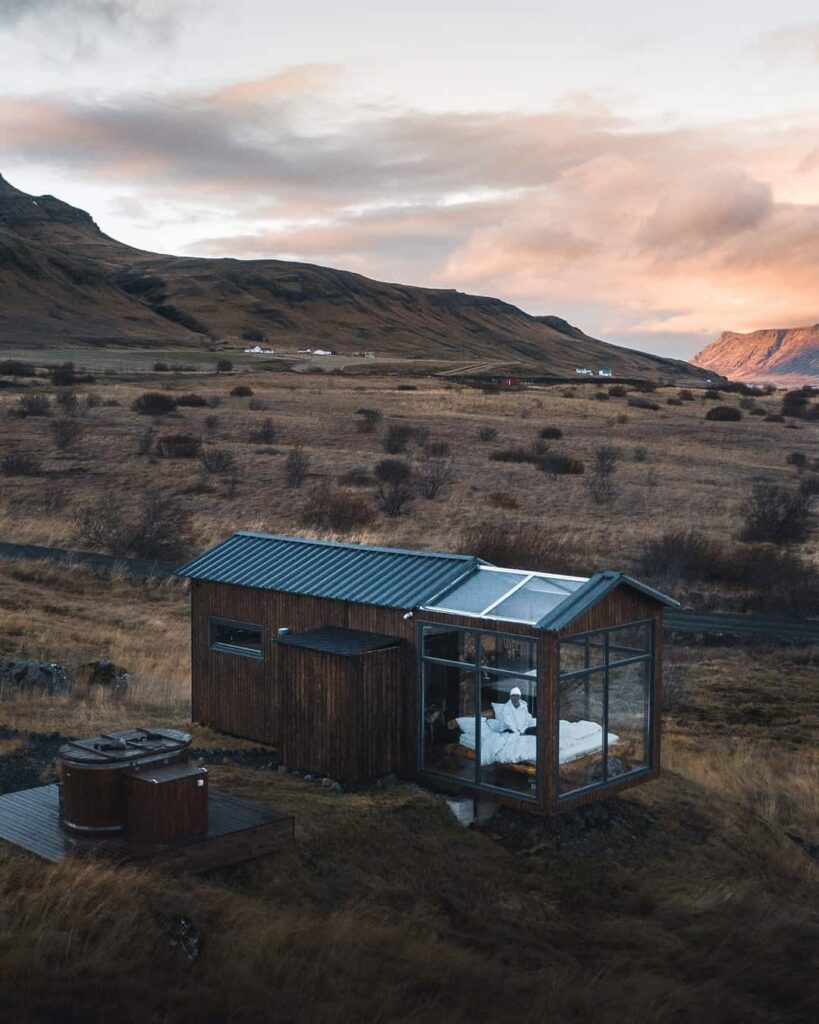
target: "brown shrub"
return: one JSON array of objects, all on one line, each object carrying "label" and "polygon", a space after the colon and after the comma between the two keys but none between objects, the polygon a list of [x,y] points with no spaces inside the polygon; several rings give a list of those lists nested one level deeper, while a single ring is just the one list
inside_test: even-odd
[{"label": "brown shrub", "polygon": [[159,437],[156,443],[156,451],[158,455],[167,458],[192,458],[201,454],[202,442],[200,438],[187,434],[173,434]]},{"label": "brown shrub", "polygon": [[54,445],[58,451],[66,451],[75,447],[77,444],[81,435],[81,427],[77,420],[66,417],[62,417],[51,422],[50,426]]},{"label": "brown shrub", "polygon": [[472,554],[495,565],[573,575],[585,575],[593,571],[588,550],[581,541],[567,535],[551,535],[540,526],[532,524],[510,524],[507,519],[489,521],[465,528],[461,535],[458,546],[461,552]]},{"label": "brown shrub", "polygon": [[177,406],[190,407],[204,407],[207,405],[207,401],[205,397],[199,394],[193,393],[188,393],[177,397],[176,402]]},{"label": "brown shrub", "polygon": [[92,548],[119,556],[145,558],[173,561],[184,558],[190,552],[192,541],[190,512],[174,498],[159,494],[146,494],[137,504],[130,498],[102,503],[98,502],[79,511],[75,520],[75,534],[79,542]]},{"label": "brown shrub", "polygon": [[410,478],[412,473],[412,469],[409,463],[404,460],[398,459],[385,459],[378,462],[374,468],[374,475],[379,482],[393,484],[406,483]]},{"label": "brown shrub", "polygon": [[742,413],[738,408],[729,406],[717,406],[710,409],[706,414],[705,419],[711,421],[740,421],[742,418]]},{"label": "brown shrub", "polygon": [[307,475],[309,466],[309,458],[303,451],[301,447],[297,446],[289,452],[284,464],[284,470],[287,486],[294,488],[300,487],[304,481]]},{"label": "brown shrub", "polygon": [[355,466],[340,476],[338,479],[339,484],[346,486],[359,487],[366,487],[376,484],[376,477],[368,470],[366,466]]},{"label": "brown shrub", "polygon": [[175,411],[177,404],[176,397],[164,392],[147,392],[137,397],[132,403],[132,410],[143,415],[162,415]]},{"label": "brown shrub", "polygon": [[7,477],[22,476],[37,476],[41,471],[41,467],[40,460],[35,456],[24,453],[19,452],[6,454],[0,463],[0,468],[2,475]]},{"label": "brown shrub", "polygon": [[498,432],[496,428],[489,426],[484,426],[479,429],[478,434],[478,440],[485,443],[496,440],[498,436]]},{"label": "brown shrub", "polygon": [[238,385],[229,392],[231,396],[240,398],[247,397],[252,397],[254,393],[251,387],[244,385]]},{"label": "brown shrub", "polygon": [[753,487],[743,526],[740,533],[740,539],[752,542],[786,543],[803,541],[810,535],[810,501],[806,493],[793,492],[774,484],[758,484]]},{"label": "brown shrub", "polygon": [[558,440],[563,437],[563,432],[558,426],[545,426],[540,431],[538,436],[542,439],[551,439]]},{"label": "brown shrub", "polygon": [[42,417],[50,415],[51,409],[50,400],[45,396],[30,396],[26,395],[20,397],[15,411],[17,416],[21,418],[34,417]]},{"label": "brown shrub", "polygon": [[631,407],[645,410],[656,411],[660,409],[659,404],[649,399],[639,396],[635,396],[627,400],[627,404]]},{"label": "brown shrub", "polygon": [[543,460],[543,452],[533,448],[513,447],[492,452],[489,458],[493,461],[507,463],[527,463],[540,466]]},{"label": "brown shrub", "polygon": [[206,450],[202,454],[202,462],[205,472],[211,474],[217,474],[224,473],[234,468],[235,461],[231,452],[225,449],[211,448]]},{"label": "brown shrub", "polygon": [[487,496],[487,502],[492,507],[504,510],[518,510],[520,506],[517,500],[510,494],[504,491],[492,491]]},{"label": "brown shrub", "polygon": [[374,519],[374,510],[372,504],[363,496],[337,488],[323,487],[313,492],[302,509],[301,522],[306,525],[341,533],[346,533],[369,524]]},{"label": "brown shrub", "polygon": [[542,470],[552,476],[563,475],[580,475],[584,473],[585,469],[584,463],[579,460],[565,455],[553,453],[547,453],[538,460],[539,466]]}]

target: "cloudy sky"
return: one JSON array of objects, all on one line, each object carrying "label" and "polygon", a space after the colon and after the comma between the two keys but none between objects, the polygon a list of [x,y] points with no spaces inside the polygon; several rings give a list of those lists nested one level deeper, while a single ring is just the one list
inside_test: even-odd
[{"label": "cloudy sky", "polygon": [[722,330],[802,325],[819,321],[819,20],[815,3],[765,0],[690,0],[685,5],[623,0],[459,2],[210,0],[0,0],[0,173],[27,193],[52,193],[91,212],[104,231],[135,246],[179,254],[290,258],[359,271],[376,278],[497,295],[533,312],[560,314],[599,337],[651,351],[687,356]]}]

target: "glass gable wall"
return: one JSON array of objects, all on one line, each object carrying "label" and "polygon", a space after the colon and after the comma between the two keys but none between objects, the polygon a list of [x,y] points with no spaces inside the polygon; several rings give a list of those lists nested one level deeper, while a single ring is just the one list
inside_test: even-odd
[{"label": "glass gable wall", "polygon": [[558,795],[565,798],[588,788],[602,786],[626,776],[648,770],[651,766],[650,741],[653,720],[651,702],[654,666],[654,620],[649,620],[561,638],[559,645],[558,703],[559,739],[557,755]]},{"label": "glass gable wall", "polygon": [[422,624],[421,690],[422,694],[421,768],[471,786],[505,790],[526,799],[536,799],[538,683],[538,641],[506,633],[467,629],[443,624]]}]

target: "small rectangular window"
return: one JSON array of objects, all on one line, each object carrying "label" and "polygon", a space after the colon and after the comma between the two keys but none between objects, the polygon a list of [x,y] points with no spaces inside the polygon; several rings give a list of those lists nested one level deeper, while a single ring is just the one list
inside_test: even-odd
[{"label": "small rectangular window", "polygon": [[215,650],[258,658],[263,658],[263,631],[262,627],[250,624],[226,620],[210,618],[210,647]]}]

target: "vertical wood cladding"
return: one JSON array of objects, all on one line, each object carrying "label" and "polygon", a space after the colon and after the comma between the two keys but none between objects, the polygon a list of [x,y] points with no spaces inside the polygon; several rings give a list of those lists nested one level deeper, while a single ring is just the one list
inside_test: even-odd
[{"label": "vertical wood cladding", "polygon": [[[375,765],[374,775],[396,770],[409,775],[415,771],[416,717],[416,644],[415,619],[405,619],[401,610],[195,580],[191,586],[192,620],[192,719],[220,731],[276,745],[286,761],[308,768],[287,745],[293,708],[283,700],[281,679],[303,673],[305,678],[289,685],[302,687],[304,715],[318,714],[326,695],[329,725],[335,729],[338,743],[343,742],[343,728],[337,703],[344,688],[344,674],[339,665],[327,666],[327,684],[316,690],[318,652],[303,652],[313,657],[294,658],[293,648],[275,643],[279,628],[301,631],[330,625],[397,636],[405,641],[387,657],[377,658],[378,652],[354,658],[328,657],[331,662],[350,662],[359,666],[358,692],[389,706],[392,719],[389,730],[376,729],[358,763]],[[210,615],[263,627],[263,658],[259,659],[210,648],[208,622]],[[307,694],[307,676],[313,680],[313,690]],[[379,674],[379,662],[383,667],[383,679]],[[370,707],[366,714],[377,714]]]},{"label": "vertical wood cladding", "polygon": [[401,650],[396,647],[353,656],[343,656],[283,645],[278,650],[280,707],[279,718],[285,724],[278,747],[285,763],[337,779],[350,782],[376,777],[398,769],[401,734],[404,723],[402,708]]},{"label": "vertical wood cladding", "polygon": [[193,835],[206,833],[208,829],[208,790],[206,769],[188,765],[179,765],[172,768],[128,773],[125,780],[127,801],[128,832],[133,838],[150,843],[167,843]]}]

